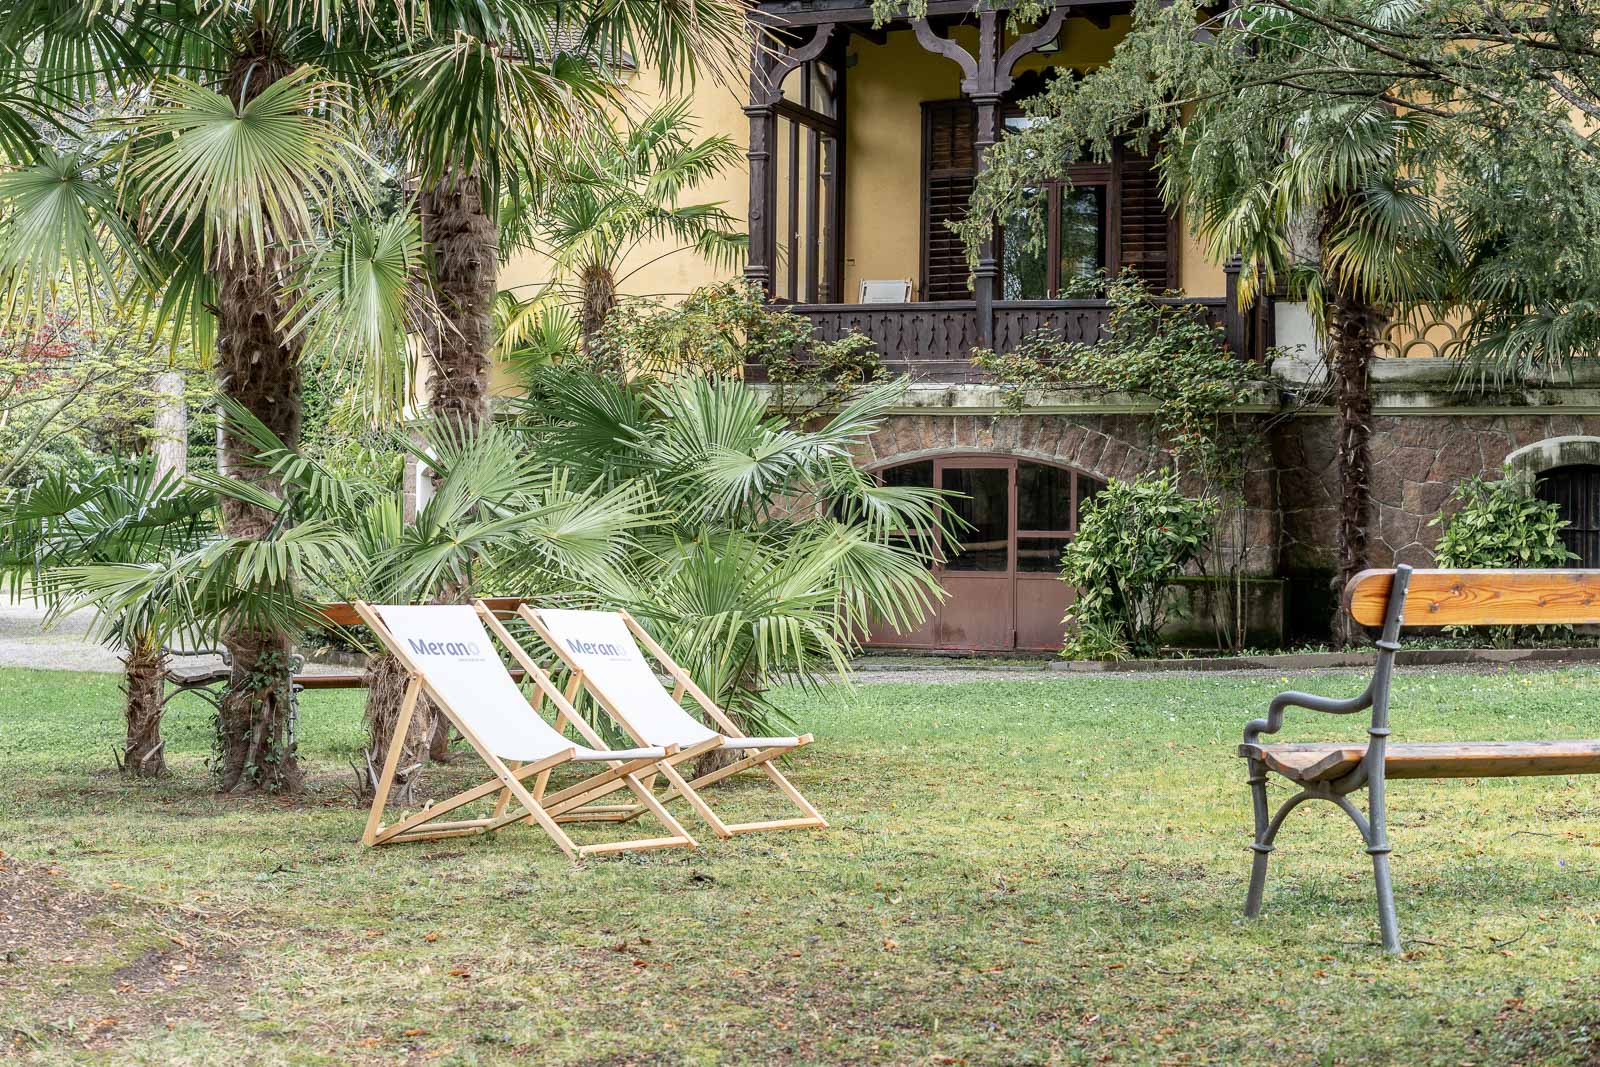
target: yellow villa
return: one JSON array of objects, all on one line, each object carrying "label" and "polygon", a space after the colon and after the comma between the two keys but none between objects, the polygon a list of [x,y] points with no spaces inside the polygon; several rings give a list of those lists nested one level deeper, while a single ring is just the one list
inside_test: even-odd
[{"label": "yellow villa", "polygon": [[[754,5],[749,77],[735,83],[701,80],[690,98],[702,134],[723,133],[743,148],[746,164],[695,190],[696,200],[719,201],[748,226],[749,253],[742,275],[811,323],[819,340],[857,330],[871,337],[886,368],[911,380],[903,406],[859,459],[886,481],[940,486],[961,493],[959,511],[970,527],[941,570],[947,601],[917,633],[874,633],[877,645],[991,650],[1059,648],[1069,591],[1055,576],[1060,550],[1076,529],[1078,504],[1110,478],[1129,478],[1163,467],[1164,455],[1141,405],[1070,393],[1036,398],[1020,413],[1008,410],[970,361],[974,347],[1006,352],[1040,328],[1093,343],[1109,315],[1105,301],[1079,297],[1083,277],[1131,269],[1157,289],[1172,289],[1218,326],[1226,346],[1243,360],[1273,355],[1282,389],[1266,389],[1247,413],[1261,416],[1271,447],[1248,479],[1244,558],[1252,586],[1250,627],[1262,643],[1315,632],[1328,617],[1337,494],[1331,409],[1318,399],[1320,341],[1303,306],[1267,297],[1250,308],[1236,300],[1237,266],[1210,258],[1162,203],[1152,160],[1124,148],[1107,160],[1062,160],[1060,183],[1039,187],[1028,206],[1049,236],[1041,253],[1012,238],[1026,219],[1000,225],[973,270],[947,223],[961,216],[988,147],[1026,121],[1019,104],[1053,76],[1073,76],[1107,61],[1129,26],[1129,0],[1060,0],[1031,26],[1009,31],[1004,1],[981,10],[970,0],[929,0],[925,17],[875,25],[870,5],[850,0],[769,0]],[[1466,402],[1451,384],[1447,360],[1404,358],[1444,353],[1452,337],[1449,323],[1395,324],[1374,377],[1371,563],[1428,565],[1438,530],[1427,523],[1461,479],[1508,464],[1533,471],[1570,519],[1569,538],[1588,566],[1600,566],[1600,389],[1582,380]],[[727,277],[691,253],[660,246],[638,251],[625,292],[670,298]],[[504,286],[532,288],[545,280],[545,265],[527,256],[508,265]],[[624,72],[642,105],[663,97],[650,70]],[[748,380],[762,382],[765,368],[750,366]]]}]

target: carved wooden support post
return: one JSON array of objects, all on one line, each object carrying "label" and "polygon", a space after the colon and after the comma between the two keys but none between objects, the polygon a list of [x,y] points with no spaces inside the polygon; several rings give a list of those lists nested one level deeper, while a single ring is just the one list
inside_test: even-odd
[{"label": "carved wooden support post", "polygon": [[[917,39],[926,50],[945,56],[962,68],[962,89],[976,107],[974,158],[976,172],[980,177],[986,168],[988,150],[997,142],[999,109],[1004,94],[1013,86],[1012,70],[1020,59],[1059,34],[1068,9],[1056,5],[1036,29],[1019,36],[1001,55],[1000,48],[1003,38],[999,11],[988,9],[979,12],[977,53],[973,56],[954,41],[936,35],[926,17],[911,23]],[[973,277],[979,347],[992,348],[994,339],[994,307],[1000,275],[994,231],[990,227],[979,246]]]},{"label": "carved wooden support post", "polygon": [[[974,144],[975,177],[981,178],[987,166],[989,151],[998,140],[998,118],[1001,95],[1010,82],[1009,71],[1003,72],[999,69],[1001,27],[998,12],[986,8],[980,14],[977,48],[977,71],[971,87],[967,89],[976,107],[976,126]],[[994,228],[989,226],[979,247],[974,273],[974,286],[979,346],[992,349],[994,342],[994,307],[1000,274]]]},{"label": "carved wooden support post", "polygon": [[777,244],[775,231],[777,179],[773,156],[776,131],[776,109],[782,98],[782,85],[788,74],[797,67],[821,56],[834,36],[836,23],[819,24],[809,41],[786,52],[775,51],[772,42],[766,40],[761,25],[751,21],[752,49],[750,83],[750,102],[743,110],[750,121],[750,145],[747,153],[750,177],[749,224],[749,245],[745,275],[747,281],[760,285],[770,297],[773,287]]},{"label": "carved wooden support post", "polygon": [[[990,349],[994,343],[994,303],[997,293],[1000,272],[994,229],[991,225],[986,231],[979,246],[973,276],[979,347]],[[983,94],[973,97],[977,112],[974,145],[975,173],[980,177],[986,168],[988,151],[997,141],[997,122],[1000,98],[998,94]],[[984,12],[985,20],[992,18],[994,12]]]},{"label": "carved wooden support post", "polygon": [[1224,265],[1225,283],[1225,297],[1223,311],[1223,325],[1226,344],[1236,358],[1250,358],[1248,317],[1239,304],[1239,280],[1242,269],[1242,260],[1238,254],[1228,258]]},{"label": "carved wooden support post", "polygon": [[770,295],[774,281],[776,188],[773,166],[773,145],[776,129],[775,106],[779,90],[771,85],[772,53],[763,40],[759,28],[753,28],[750,85],[750,103],[743,110],[750,122],[748,156],[749,168],[748,249],[744,278]]}]

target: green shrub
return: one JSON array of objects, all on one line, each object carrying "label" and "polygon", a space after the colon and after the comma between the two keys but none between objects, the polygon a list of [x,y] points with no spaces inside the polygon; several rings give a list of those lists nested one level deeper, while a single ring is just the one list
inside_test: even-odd
[{"label": "green shrub", "polygon": [[[1441,568],[1546,568],[1563,566],[1575,558],[1559,536],[1568,523],[1560,517],[1559,506],[1535,496],[1533,477],[1508,471],[1498,481],[1475,476],[1457,487],[1449,501],[1459,506],[1447,520],[1444,512],[1430,520],[1430,526],[1446,526],[1435,549],[1435,562]],[[1508,647],[1516,642],[1519,627],[1495,627],[1488,630],[1495,646]],[[1452,627],[1450,633],[1469,633],[1470,627]],[[1540,634],[1560,628],[1537,627]]]},{"label": "green shrub", "polygon": [[1562,566],[1574,558],[1559,536],[1568,523],[1560,517],[1558,505],[1541,500],[1535,495],[1533,478],[1508,471],[1498,481],[1476,476],[1458,486],[1449,500],[1459,506],[1446,522],[1442,513],[1429,521],[1432,526],[1446,525],[1434,552],[1437,565],[1446,568],[1542,568]]},{"label": "green shrub", "polygon": [[1070,659],[1128,657],[1157,652],[1168,586],[1206,549],[1218,510],[1215,500],[1195,500],[1184,496],[1171,473],[1128,482],[1114,479],[1082,507],[1077,533],[1063,553],[1062,579],[1077,588],[1077,597],[1065,620],[1071,630],[1063,655]]}]

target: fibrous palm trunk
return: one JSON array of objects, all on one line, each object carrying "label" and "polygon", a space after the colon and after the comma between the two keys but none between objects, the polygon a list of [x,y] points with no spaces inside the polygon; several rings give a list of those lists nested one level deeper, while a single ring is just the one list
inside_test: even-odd
[{"label": "fibrous palm trunk", "polygon": [[[596,262],[588,265],[580,272],[582,295],[579,319],[581,343],[584,354],[592,356],[595,340],[617,303],[617,282],[614,274],[606,264]],[[623,368],[614,368],[619,374]]]},{"label": "fibrous palm trunk", "polygon": [[493,304],[498,285],[498,243],[496,222],[485,209],[481,180],[473,173],[453,173],[423,187],[419,195],[423,233],[433,256],[433,285],[443,321],[429,324],[423,332],[431,364],[430,409],[434,417],[475,428],[487,418]]},{"label": "fibrous palm trunk", "polygon": [[[299,343],[285,334],[282,281],[288,267],[284,233],[267,235],[263,256],[242,248],[218,248],[215,265],[217,334],[216,351],[220,388],[292,447],[299,441],[301,413]],[[225,792],[246,787],[293,793],[304,785],[289,738],[291,641],[288,634],[278,631],[244,628],[223,636],[232,658],[232,674],[219,709],[220,787]],[[245,41],[225,80],[225,93],[239,107],[293,70],[266,31],[258,31]],[[273,514],[237,500],[223,500],[223,525],[230,537],[263,538],[272,526]],[[231,476],[277,488],[266,469],[255,463],[250,446],[224,430],[221,465]]]},{"label": "fibrous palm trunk", "polygon": [[[364,755],[366,765],[357,768],[361,796],[370,797],[376,790],[380,773],[393,740],[398,717],[409,676],[397,658],[388,653],[371,658],[368,667],[368,696],[366,710],[369,745]],[[424,714],[425,697],[421,697],[407,730],[388,802],[406,806],[414,801],[421,770],[429,758],[430,741],[436,734],[434,717]]]},{"label": "fibrous palm trunk", "polygon": [[[1337,428],[1337,466],[1339,481],[1338,565],[1335,604],[1342,604],[1342,594],[1351,579],[1368,565],[1368,528],[1370,517],[1370,444],[1372,403],[1369,374],[1384,313],[1342,283],[1327,295],[1326,313],[1330,349],[1329,354],[1336,394]],[[1345,643],[1355,641],[1359,630],[1341,609],[1335,608],[1334,636]]]},{"label": "fibrous palm trunk", "polygon": [[124,660],[124,672],[126,733],[121,768],[124,774],[135,777],[161,777],[168,773],[164,758],[164,742],[161,733],[163,683],[167,668],[167,656],[158,645],[140,644],[129,648]]},{"label": "fibrous palm trunk", "polygon": [[[493,341],[492,307],[498,288],[498,229],[494,218],[486,210],[481,179],[470,171],[456,170],[423,185],[419,197],[423,234],[433,257],[432,283],[443,321],[428,324],[423,331],[431,365],[430,410],[434,417],[465,431],[475,430],[487,420],[491,349]],[[415,716],[430,729],[429,757],[441,763],[449,759],[449,724],[424,697]],[[381,707],[369,698],[369,724],[392,724],[398,709],[399,690]],[[470,590],[462,587],[439,599],[446,603],[463,603]],[[387,748],[390,735],[373,733],[372,746]]]}]

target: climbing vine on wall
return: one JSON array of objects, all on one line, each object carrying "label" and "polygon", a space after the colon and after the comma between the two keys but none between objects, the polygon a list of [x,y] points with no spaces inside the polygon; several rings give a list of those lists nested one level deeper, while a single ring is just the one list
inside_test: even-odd
[{"label": "climbing vine on wall", "polygon": [[1010,352],[975,351],[974,364],[990,374],[1000,389],[1004,408],[1019,413],[1039,391],[1070,389],[1147,404],[1158,437],[1178,474],[1193,474],[1194,494],[1217,514],[1222,535],[1211,538],[1207,569],[1220,580],[1215,622],[1221,643],[1240,648],[1245,640],[1243,572],[1247,550],[1245,479],[1253,459],[1265,452],[1265,420],[1250,408],[1270,381],[1270,360],[1256,363],[1238,358],[1225,347],[1223,333],[1193,306],[1163,301],[1135,278],[1125,275],[1106,286],[1109,315],[1101,336],[1092,343],[1065,340],[1051,330],[1039,331]]}]

